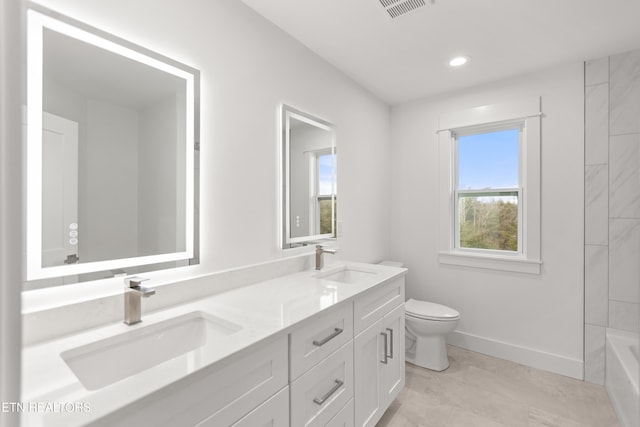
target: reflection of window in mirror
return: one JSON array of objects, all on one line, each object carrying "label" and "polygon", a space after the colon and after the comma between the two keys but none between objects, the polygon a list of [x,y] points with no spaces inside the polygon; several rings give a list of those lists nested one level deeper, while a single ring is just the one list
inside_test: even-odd
[{"label": "reflection of window in mirror", "polygon": [[[335,238],[335,216],[337,204],[337,193],[334,184],[334,172],[336,169],[336,155],[331,153],[331,150],[323,150],[316,153],[316,178],[315,209],[317,213],[317,229],[319,229],[319,234],[331,234]],[[333,211],[331,205],[333,197]]]}]

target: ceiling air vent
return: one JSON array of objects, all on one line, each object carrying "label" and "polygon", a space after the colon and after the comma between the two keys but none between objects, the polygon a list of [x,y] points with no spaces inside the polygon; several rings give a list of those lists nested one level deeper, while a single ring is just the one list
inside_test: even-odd
[{"label": "ceiling air vent", "polygon": [[400,16],[422,7],[426,6],[427,3],[433,3],[433,0],[379,0],[379,1],[391,18],[396,18]]}]

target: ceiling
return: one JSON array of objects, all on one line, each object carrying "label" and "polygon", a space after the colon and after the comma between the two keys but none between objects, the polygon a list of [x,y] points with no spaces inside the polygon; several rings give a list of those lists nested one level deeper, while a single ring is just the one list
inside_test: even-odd
[{"label": "ceiling", "polygon": [[[402,2],[398,0],[241,0],[247,5],[288,33],[387,103],[395,104],[573,62],[591,59],[640,48],[640,0],[425,0],[426,5],[392,19],[381,3]],[[450,68],[447,62],[456,55],[466,55],[472,58],[469,64],[458,69]]]}]

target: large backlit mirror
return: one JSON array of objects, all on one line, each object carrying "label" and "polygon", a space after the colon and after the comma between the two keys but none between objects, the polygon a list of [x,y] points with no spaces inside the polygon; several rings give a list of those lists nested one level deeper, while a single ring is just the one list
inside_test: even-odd
[{"label": "large backlit mirror", "polygon": [[199,71],[74,20],[33,5],[27,10],[27,95],[25,124],[27,151],[27,288],[50,286],[186,265],[196,263],[198,250],[196,204],[198,183],[197,147]]},{"label": "large backlit mirror", "polygon": [[282,193],[282,248],[289,248],[305,245],[324,239],[336,238],[336,196],[337,192],[335,130],[332,124],[284,104],[281,111],[283,184]]}]

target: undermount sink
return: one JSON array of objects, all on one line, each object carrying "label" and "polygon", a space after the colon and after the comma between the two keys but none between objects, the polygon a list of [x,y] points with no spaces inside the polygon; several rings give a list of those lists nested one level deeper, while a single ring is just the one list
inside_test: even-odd
[{"label": "undermount sink", "polygon": [[238,332],[243,327],[200,311],[196,311],[184,315],[143,327],[63,352],[61,356],[87,390],[96,390],[151,368],[176,357],[187,354],[205,345],[213,343],[218,339]]},{"label": "undermount sink", "polygon": [[345,266],[336,270],[332,270],[328,272],[317,274],[316,277],[332,281],[349,284],[354,284],[369,280],[376,274],[376,272],[368,271],[355,268],[349,266]]}]

